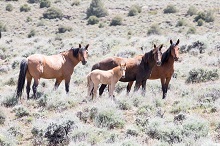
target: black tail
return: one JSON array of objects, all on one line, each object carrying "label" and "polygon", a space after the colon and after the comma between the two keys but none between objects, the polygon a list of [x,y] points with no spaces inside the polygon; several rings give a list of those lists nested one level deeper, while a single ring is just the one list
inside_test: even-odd
[{"label": "black tail", "polygon": [[17,98],[21,97],[25,82],[26,73],[28,65],[27,63],[27,59],[23,59],[20,64],[20,71],[18,81],[17,88],[17,92],[16,96]]},{"label": "black tail", "polygon": [[100,65],[101,64],[97,63],[93,65],[91,71],[96,70],[94,69],[99,69],[100,67]]}]

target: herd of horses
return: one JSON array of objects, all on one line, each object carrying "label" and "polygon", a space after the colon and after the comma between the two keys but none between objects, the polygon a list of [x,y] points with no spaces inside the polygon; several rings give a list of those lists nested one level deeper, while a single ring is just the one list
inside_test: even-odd
[{"label": "herd of horses", "polygon": [[[179,57],[179,38],[175,44],[171,39],[170,42],[170,46],[163,54],[162,51],[163,45],[158,46],[154,45],[154,48],[148,52],[142,55],[139,55],[133,58],[111,57],[103,60],[93,65],[91,71],[87,76],[87,81],[88,91],[87,96],[92,98],[92,99],[97,97],[97,91],[100,84],[99,95],[102,95],[105,88],[108,85],[109,96],[113,99],[113,93],[115,88],[115,84],[119,81],[124,82],[128,82],[127,89],[127,93],[129,93],[134,81],[136,81],[135,84],[134,91],[137,91],[142,85],[142,92],[144,96],[146,88],[146,83],[147,79],[153,80],[156,79],[160,79],[162,87],[163,95],[163,100],[166,96],[167,92],[169,83],[174,72],[174,61],[177,61]],[[40,54],[36,54],[32,55],[21,61],[20,65],[20,69],[17,86],[16,93],[16,98],[21,98],[23,90],[25,83],[25,79],[27,80],[26,87],[27,99],[31,98],[30,97],[30,86],[33,77],[34,81],[32,88],[33,92],[33,97],[36,98],[37,88],[39,84],[40,78],[51,79],[56,79],[54,89],[57,89],[63,79],[65,82],[65,89],[67,94],[69,91],[69,85],[72,74],[76,65],[81,61],[84,66],[87,62],[88,58],[88,50],[89,44],[84,47],[83,48],[80,43],[78,48],[71,48],[70,50],[62,52],[56,55],[47,56]]]}]

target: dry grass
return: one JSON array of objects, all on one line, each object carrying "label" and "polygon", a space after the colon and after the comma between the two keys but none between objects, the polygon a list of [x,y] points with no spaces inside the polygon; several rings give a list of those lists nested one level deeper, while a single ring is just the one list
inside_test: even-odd
[{"label": "dry grass", "polygon": [[[220,36],[218,32],[220,28],[220,18],[219,7],[220,3],[218,0],[176,1],[148,1],[150,2],[136,0],[132,1],[127,0],[111,1],[103,0],[104,5],[108,10],[109,16],[99,18],[99,24],[87,25],[86,11],[89,6],[91,1],[79,1],[80,5],[72,5],[73,1],[63,1],[51,0],[51,7],[55,7],[61,9],[66,18],[58,19],[43,19],[43,14],[48,8],[40,8],[39,3],[31,4],[27,3],[32,9],[28,12],[20,12],[20,6],[26,4],[28,0],[20,0],[18,1],[0,1],[0,23],[6,27],[6,32],[2,32],[2,37],[0,41],[0,109],[3,113],[5,118],[4,124],[0,124],[0,145],[4,144],[25,146],[28,145],[46,145],[48,141],[41,135],[34,135],[32,131],[34,127],[38,130],[44,133],[50,123],[62,123],[67,120],[71,120],[75,122],[76,127],[69,133],[70,145],[168,145],[172,144],[187,145],[213,145],[219,141],[219,132],[218,127],[220,119],[219,92],[219,80],[210,81],[192,84],[187,84],[186,81],[190,71],[194,69],[216,70],[219,75],[220,58],[219,45]],[[140,96],[139,92],[126,95],[126,83],[117,83],[115,96],[118,102],[114,103],[108,99],[108,95],[106,90],[103,96],[95,101],[87,101],[86,96],[86,75],[91,70],[91,66],[97,62],[109,56],[117,56],[130,57],[147,52],[152,48],[153,44],[164,44],[163,52],[169,47],[169,40],[173,39],[175,42],[178,37],[180,40],[180,47],[193,45],[194,42],[198,41],[202,42],[206,45],[205,52],[200,53],[198,48],[192,48],[190,51],[180,54],[180,61],[175,62],[175,78],[172,78],[166,100],[162,100],[162,94],[160,80],[148,80],[145,98]],[[79,63],[76,67],[70,83],[70,94],[66,96],[63,81],[57,91],[52,91],[55,80],[49,80],[41,79],[38,91],[41,97],[37,99],[26,100],[26,94],[22,96],[22,104],[15,101],[14,96],[19,69],[19,63],[23,58],[35,53],[40,53],[48,55],[59,53],[72,47],[77,47],[79,43],[86,44],[90,44],[89,51],[89,62],[84,67]],[[197,26],[197,22],[193,22],[196,15],[186,15],[190,5],[194,5],[198,11],[207,11],[212,10],[214,13],[215,21],[210,23],[204,22],[203,26]],[[93,120],[86,111],[96,107],[99,114],[115,117],[122,125],[113,128],[108,126],[112,124],[113,119],[104,122],[107,126],[99,126],[99,121],[97,114]],[[132,17],[128,16],[129,8],[133,5],[137,5],[141,7],[141,13]],[[147,35],[149,29],[156,23],[161,31],[161,35]],[[178,10],[176,13],[164,14],[163,10],[170,4],[174,5]],[[111,20],[118,15],[122,17],[122,25],[114,26],[110,26]],[[59,26],[69,26],[73,29],[64,33],[57,33]],[[184,114],[187,119],[175,123],[173,118],[179,114]],[[189,27],[193,27],[197,30],[195,34],[187,34]],[[13,10],[10,12],[4,9],[9,4],[13,5]],[[186,20],[183,26],[178,27],[175,25],[181,20]],[[31,30],[35,30],[35,36],[27,38]],[[182,136],[181,139],[171,139],[175,136]],[[81,119],[76,115],[82,111]],[[20,106],[24,110],[17,110]],[[22,112],[29,112],[23,116]],[[5,103],[11,106],[6,107]],[[27,22],[28,18],[32,20]]]}]

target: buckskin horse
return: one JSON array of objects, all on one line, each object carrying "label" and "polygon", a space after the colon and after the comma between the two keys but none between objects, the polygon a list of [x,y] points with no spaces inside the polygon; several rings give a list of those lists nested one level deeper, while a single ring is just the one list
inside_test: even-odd
[{"label": "buckskin horse", "polygon": [[16,96],[17,98],[21,97],[25,82],[25,76],[27,80],[26,90],[27,94],[27,99],[29,99],[30,87],[32,79],[33,77],[34,79],[34,83],[32,87],[34,97],[36,97],[37,88],[39,83],[40,78],[51,79],[56,79],[55,86],[54,84],[54,89],[57,89],[60,84],[64,79],[65,81],[65,89],[68,94],[69,90],[69,85],[72,73],[73,73],[74,69],[75,66],[81,61],[84,66],[87,62],[88,52],[89,43],[86,47],[82,48],[80,43],[78,48],[71,48],[70,50],[62,52],[56,55],[48,56],[47,56],[40,54],[34,54],[21,61],[20,65],[20,69],[17,87],[17,91]]},{"label": "buckskin horse", "polygon": [[[88,96],[92,95],[92,99],[97,97],[97,93],[98,87],[100,83],[105,84],[109,86],[109,96],[113,101],[113,91],[114,93],[116,83],[118,82],[120,78],[124,78],[125,76],[126,67],[126,63],[124,62],[122,62],[119,66],[115,67],[112,69],[105,71],[107,70],[102,70],[96,69],[90,72],[87,76],[87,82],[88,92],[87,96],[90,97]],[[92,92],[94,93],[91,93]]]},{"label": "buckskin horse", "polygon": [[[174,61],[178,61],[179,57],[179,49],[178,45],[180,41],[179,42],[179,38],[175,44],[174,44],[172,40],[170,40],[170,47],[162,54],[162,58],[161,62],[162,62],[161,66],[155,66],[153,67],[151,75],[149,79],[152,80],[156,79],[160,79],[162,87],[163,95],[162,99],[165,99],[166,97],[169,83],[174,72]],[[134,82],[129,82],[127,87],[128,91],[129,92],[133,83]]]},{"label": "buckskin horse", "polygon": [[[103,70],[108,70],[113,68],[119,65],[122,61],[126,62],[126,69],[125,78],[121,78],[119,81],[125,82],[129,82],[136,81],[135,87],[135,91],[139,90],[139,89],[142,84],[142,90],[144,94],[146,87],[146,81],[150,76],[152,69],[156,63],[157,66],[160,66],[161,64],[162,53],[161,50],[163,46],[162,44],[160,47],[156,47],[156,45],[154,45],[154,49],[148,52],[143,55],[139,55],[133,58],[112,57],[104,59],[100,62],[93,65],[92,70],[98,69]],[[102,84],[100,88],[99,89],[99,95],[103,95],[102,94],[106,86],[106,84]]]}]

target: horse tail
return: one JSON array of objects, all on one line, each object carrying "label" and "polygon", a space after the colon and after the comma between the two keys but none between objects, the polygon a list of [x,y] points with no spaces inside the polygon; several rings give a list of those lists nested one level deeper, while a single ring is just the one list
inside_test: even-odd
[{"label": "horse tail", "polygon": [[96,69],[100,69],[100,63],[97,63],[92,66],[92,70],[90,71],[92,71]]},{"label": "horse tail", "polygon": [[23,59],[20,64],[20,69],[18,81],[17,86],[17,91],[16,96],[17,98],[21,97],[25,82],[26,72],[27,72],[28,64],[27,59]]},{"label": "horse tail", "polygon": [[87,76],[87,87],[89,87],[91,82],[92,82],[91,78],[91,74],[90,72]]},{"label": "horse tail", "polygon": [[[88,95],[92,95],[94,87],[94,83],[93,83],[91,78],[91,74],[90,72],[87,76],[87,83],[88,91]],[[91,89],[91,87],[92,87],[92,88]]]}]

